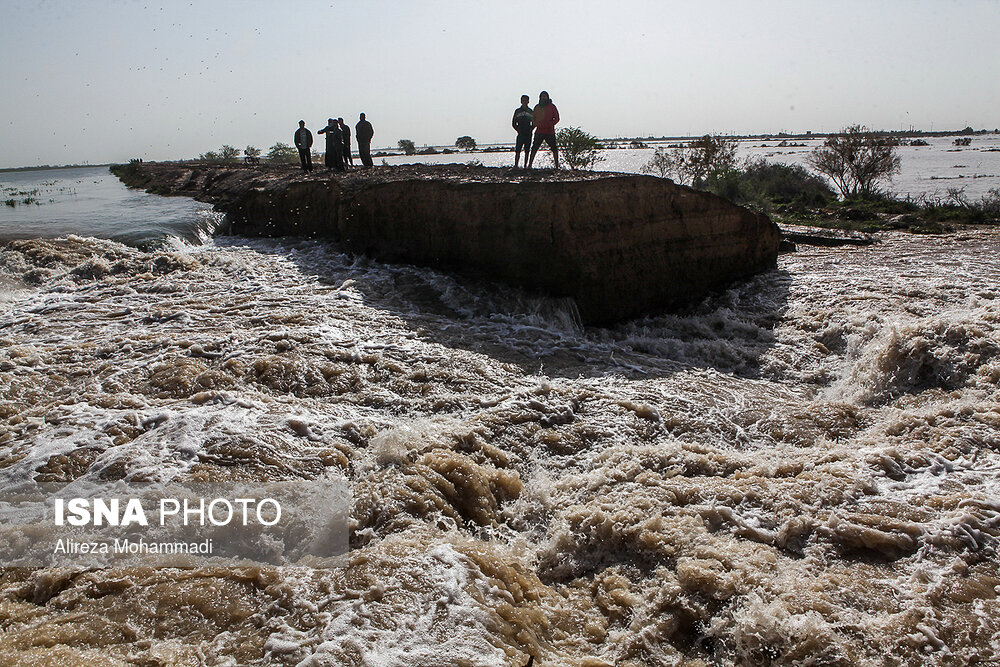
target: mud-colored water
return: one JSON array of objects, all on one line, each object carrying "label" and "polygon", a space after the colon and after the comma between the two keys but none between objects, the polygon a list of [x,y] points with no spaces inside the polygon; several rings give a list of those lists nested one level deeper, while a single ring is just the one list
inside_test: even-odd
[{"label": "mud-colored water", "polygon": [[424,270],[356,260],[318,242],[219,240],[205,245],[144,252],[115,242],[84,238],[11,241],[0,255],[0,483],[88,478],[258,480],[343,473],[354,495],[350,565],[340,570],[5,570],[0,578],[0,664],[97,665],[523,665],[533,653],[537,665],[812,664],[972,664],[1000,656],[1000,393],[1000,236],[990,230],[941,237],[889,235],[871,248],[804,249],[780,257],[779,268],[680,313],[612,328],[580,330],[563,304]]}]

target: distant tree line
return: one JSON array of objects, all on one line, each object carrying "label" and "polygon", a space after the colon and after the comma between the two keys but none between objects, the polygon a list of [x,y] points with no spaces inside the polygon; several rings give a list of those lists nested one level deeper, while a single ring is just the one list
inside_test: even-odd
[{"label": "distant tree line", "polygon": [[[246,146],[242,151],[226,143],[217,151],[208,151],[199,155],[198,160],[214,164],[236,164],[242,161],[255,162],[260,160],[262,153],[261,149],[251,145]],[[271,147],[263,158],[267,163],[276,164],[298,163],[298,153],[293,147],[281,142],[277,142]]]}]

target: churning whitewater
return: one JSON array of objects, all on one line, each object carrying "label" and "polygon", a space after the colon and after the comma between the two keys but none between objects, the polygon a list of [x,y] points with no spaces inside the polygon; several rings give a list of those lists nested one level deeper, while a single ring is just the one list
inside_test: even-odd
[{"label": "churning whitewater", "polygon": [[111,241],[77,237],[9,241],[0,251],[0,479],[3,484],[81,479],[253,481],[344,475],[353,493],[350,564],[342,569],[4,570],[0,582],[0,662],[6,664],[117,665],[524,665],[533,654],[537,665],[826,664],[975,663],[1000,655],[1000,393],[1000,234],[976,230],[936,238],[891,234],[868,248],[807,248],[779,257],[779,268],[715,296],[685,313],[640,320],[612,329],[580,329],[569,305],[419,269],[352,258],[321,242],[220,238],[206,245],[144,251]]}]

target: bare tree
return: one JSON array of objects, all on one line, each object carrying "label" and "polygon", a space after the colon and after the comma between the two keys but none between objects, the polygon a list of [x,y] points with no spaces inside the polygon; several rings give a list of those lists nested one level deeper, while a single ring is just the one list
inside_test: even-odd
[{"label": "bare tree", "polygon": [[668,152],[662,148],[657,148],[652,157],[641,169],[643,173],[655,174],[662,178],[666,178],[678,172],[678,157],[682,158],[678,149]]},{"label": "bare tree", "polygon": [[694,140],[689,147],[689,153],[684,165],[693,184],[704,180],[711,173],[724,171],[734,168],[736,164],[735,156],[737,145],[737,140],[719,136],[705,135],[699,139]]},{"label": "bare tree", "polygon": [[841,134],[829,137],[822,147],[816,148],[807,159],[809,165],[832,180],[844,198],[871,196],[877,192],[879,181],[887,180],[900,171],[900,160],[896,148],[896,142],[860,125],[855,125],[845,129]]},{"label": "bare tree", "polygon": [[736,166],[736,140],[721,136],[705,135],[685,146],[667,151],[657,148],[652,159],[642,168],[643,172],[657,174],[662,177],[673,175],[680,183],[697,185],[706,179],[710,174],[729,170]]}]

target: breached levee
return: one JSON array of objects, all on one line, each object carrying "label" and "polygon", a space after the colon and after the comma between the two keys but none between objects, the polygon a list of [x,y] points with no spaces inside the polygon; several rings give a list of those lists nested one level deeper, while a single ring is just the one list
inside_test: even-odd
[{"label": "breached levee", "polygon": [[309,175],[291,167],[214,166],[178,163],[142,163],[111,167],[124,184],[159,194],[188,196],[210,203],[228,215],[235,232],[247,235],[295,235],[333,238],[346,249],[381,260],[442,268],[575,300],[582,320],[590,325],[615,322],[689,303],[724,285],[775,266],[780,238],[779,228],[765,216],[734,205],[718,197],[651,176],[602,172],[533,171],[454,164],[393,166],[333,175],[322,168]]}]

